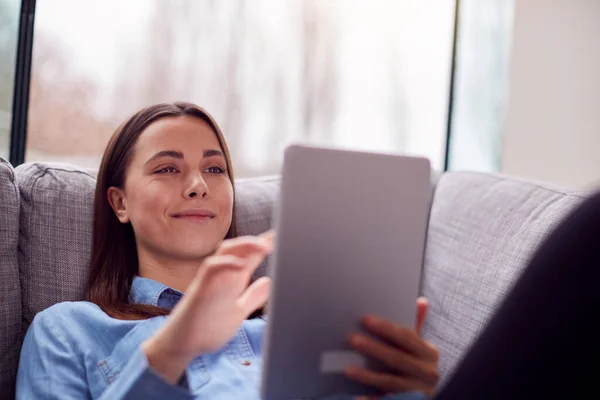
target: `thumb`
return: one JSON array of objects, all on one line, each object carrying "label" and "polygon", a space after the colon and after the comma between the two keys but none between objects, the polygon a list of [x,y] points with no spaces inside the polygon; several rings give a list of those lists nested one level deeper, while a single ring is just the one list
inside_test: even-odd
[{"label": "thumb", "polygon": [[238,299],[238,305],[243,311],[246,317],[250,315],[255,311],[266,304],[270,295],[271,289],[271,279],[267,277],[261,277],[248,286]]},{"label": "thumb", "polygon": [[428,300],[422,296],[417,299],[417,307],[416,330],[417,334],[421,335],[422,328],[425,322],[427,314],[428,308]]}]

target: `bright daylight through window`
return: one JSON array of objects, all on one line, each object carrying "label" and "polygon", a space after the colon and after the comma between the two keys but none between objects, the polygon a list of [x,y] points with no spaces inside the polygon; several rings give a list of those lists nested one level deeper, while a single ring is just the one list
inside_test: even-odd
[{"label": "bright daylight through window", "polygon": [[26,159],[68,162],[95,169],[109,136],[124,119],[139,108],[156,102],[186,100],[201,105],[214,115],[226,135],[240,177],[278,173],[284,148],[291,141],[427,156],[436,169],[443,168],[445,148],[455,0],[397,0],[229,0],[221,1],[191,0],[38,0],[36,14]]}]

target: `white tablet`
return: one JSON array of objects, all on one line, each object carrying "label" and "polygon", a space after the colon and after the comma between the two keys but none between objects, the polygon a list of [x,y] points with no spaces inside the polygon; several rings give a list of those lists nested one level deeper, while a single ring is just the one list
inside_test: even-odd
[{"label": "white tablet", "polygon": [[372,394],[373,390],[350,381],[343,374],[345,368],[351,364],[382,370],[383,366],[352,351],[346,342],[348,333],[361,331],[360,320],[364,315],[374,314],[408,327],[414,327],[432,192],[430,162],[424,158],[292,145],[285,152],[279,204],[274,209],[276,244],[268,269],[273,281],[273,290],[269,305],[261,392],[265,400],[312,398],[344,393],[353,395]]}]

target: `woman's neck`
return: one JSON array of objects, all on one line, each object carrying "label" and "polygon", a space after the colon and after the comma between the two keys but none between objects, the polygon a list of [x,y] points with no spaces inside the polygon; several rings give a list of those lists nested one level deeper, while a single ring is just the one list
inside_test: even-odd
[{"label": "woman's neck", "polygon": [[138,275],[142,277],[154,280],[170,287],[183,293],[186,291],[188,286],[196,275],[203,260],[178,260],[166,257],[163,257],[143,251],[138,251],[139,270]]}]

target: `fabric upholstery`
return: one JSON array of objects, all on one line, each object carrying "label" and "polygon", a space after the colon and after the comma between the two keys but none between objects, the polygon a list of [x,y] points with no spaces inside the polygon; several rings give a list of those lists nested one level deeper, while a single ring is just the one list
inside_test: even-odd
[{"label": "fabric upholstery", "polygon": [[[96,180],[93,173],[68,165],[32,163],[19,166],[16,171],[19,180],[22,202],[20,247],[27,250],[20,253],[20,272],[23,291],[22,295],[23,309],[23,331],[25,332],[36,313],[58,302],[82,300],[87,279],[90,254],[93,198]],[[236,207],[238,230],[238,235],[257,234],[269,229],[271,204],[277,194],[278,182],[275,177],[240,181],[236,186],[237,203]],[[264,271],[264,262],[258,273]]]},{"label": "fabric upholstery", "polygon": [[[259,234],[270,229],[272,225],[272,212],[274,204],[277,200],[279,195],[280,179],[277,177],[267,177],[265,178],[259,178],[239,180],[236,184],[236,217],[238,236]],[[266,275],[266,269],[270,257],[266,257],[255,273],[255,278]]]},{"label": "fabric upholstery", "polygon": [[426,338],[438,346],[441,352],[440,368],[443,379],[448,379],[460,358],[468,348],[519,275],[537,246],[570,210],[574,208],[583,198],[583,194],[565,191],[542,183],[531,182],[499,175],[471,173],[447,173],[440,179],[434,197],[429,226],[422,291],[430,303],[430,310],[423,333]]},{"label": "fabric upholstery", "polygon": [[90,255],[93,193],[96,179],[84,171],[68,165],[31,163],[21,165],[16,168],[22,202],[20,245],[21,250],[19,263],[22,292],[23,322],[24,334],[36,313],[58,302],[79,300],[83,298]]},{"label": "fabric upholstery", "polygon": [[13,168],[6,160],[0,157],[0,355],[0,397],[14,398],[14,382],[21,343],[21,306],[20,287],[18,269],[19,204],[18,191]]}]

